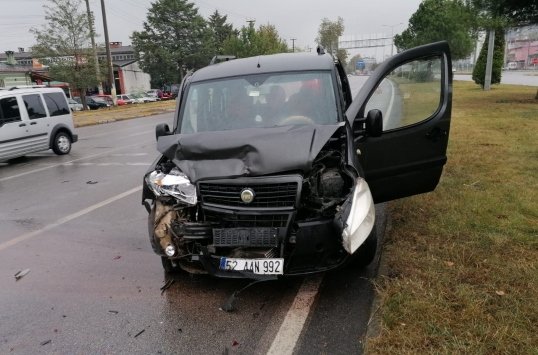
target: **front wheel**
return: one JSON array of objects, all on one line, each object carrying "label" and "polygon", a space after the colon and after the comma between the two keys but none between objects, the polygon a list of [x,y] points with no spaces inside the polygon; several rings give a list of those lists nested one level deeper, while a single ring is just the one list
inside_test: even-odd
[{"label": "front wheel", "polygon": [[55,136],[53,141],[52,148],[54,152],[58,155],[64,155],[69,153],[71,149],[71,139],[69,135],[67,133],[63,132],[58,132]]}]

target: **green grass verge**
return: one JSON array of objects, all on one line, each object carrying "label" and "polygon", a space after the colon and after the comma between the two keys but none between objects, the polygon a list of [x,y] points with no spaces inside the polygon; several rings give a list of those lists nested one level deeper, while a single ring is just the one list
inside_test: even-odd
[{"label": "green grass verge", "polygon": [[366,352],[370,354],[538,354],[538,101],[533,99],[537,88],[508,85],[495,86],[487,93],[472,83],[455,82],[452,120],[447,163],[440,184],[434,192],[389,203],[392,226],[387,234],[382,259],[383,271],[377,282],[380,322],[377,335],[368,339]]}]

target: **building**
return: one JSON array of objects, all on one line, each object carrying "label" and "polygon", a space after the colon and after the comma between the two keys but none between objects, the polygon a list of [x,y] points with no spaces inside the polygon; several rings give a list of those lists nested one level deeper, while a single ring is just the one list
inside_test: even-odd
[{"label": "building", "polygon": [[[151,78],[149,74],[143,72],[139,67],[134,50],[132,46],[123,46],[121,42],[111,42],[110,46],[114,75],[116,90],[118,94],[147,91],[151,88],[150,83]],[[47,68],[42,66],[37,60],[32,57],[32,52],[23,50],[25,48],[19,48],[17,52],[9,51],[5,53],[0,53],[0,77],[4,77],[4,87],[12,86],[13,82],[22,83],[24,78],[24,85],[50,83],[53,78],[49,78],[47,74]],[[106,53],[104,50],[98,53],[99,61],[106,61]],[[104,82],[103,86],[105,93],[110,93],[110,86],[108,82]],[[27,76],[21,75],[27,71]],[[95,88],[89,92],[98,90]],[[3,85],[0,80],[0,87]]]},{"label": "building", "polygon": [[531,69],[538,68],[538,25],[528,26],[510,29],[506,33],[505,64],[508,68],[519,69]]}]

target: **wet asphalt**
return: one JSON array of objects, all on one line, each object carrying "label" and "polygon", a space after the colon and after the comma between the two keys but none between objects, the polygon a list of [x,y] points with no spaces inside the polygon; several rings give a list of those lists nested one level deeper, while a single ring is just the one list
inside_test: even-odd
[{"label": "wet asphalt", "polygon": [[[34,154],[0,165],[0,354],[103,354],[126,353],[149,354],[263,354],[267,352],[304,278],[293,278],[257,284],[243,291],[235,302],[236,310],[230,314],[219,309],[233,292],[248,284],[246,280],[223,280],[201,275],[178,274],[171,277],[164,274],[158,257],[152,252],[147,235],[147,213],[141,204],[141,182],[146,169],[156,157],[154,126],[162,122],[172,124],[172,113],[78,129],[80,139],[68,156],[56,156],[51,151]],[[296,354],[355,354],[361,352],[374,291],[371,281],[378,267],[375,263],[365,270],[344,269],[325,274],[315,301],[295,349]],[[378,205],[378,234],[383,235],[385,223],[384,208]],[[13,275],[27,268],[28,273],[17,281]],[[161,287],[168,282],[170,287],[162,292]]]}]

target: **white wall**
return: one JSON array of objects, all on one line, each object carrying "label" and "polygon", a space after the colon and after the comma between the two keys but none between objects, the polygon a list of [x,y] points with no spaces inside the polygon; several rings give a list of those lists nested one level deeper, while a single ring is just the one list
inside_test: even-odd
[{"label": "white wall", "polygon": [[124,82],[124,86],[127,93],[136,93],[146,91],[151,89],[150,82],[151,78],[149,74],[143,72],[139,67],[138,62],[134,62],[121,68],[123,73]]}]

